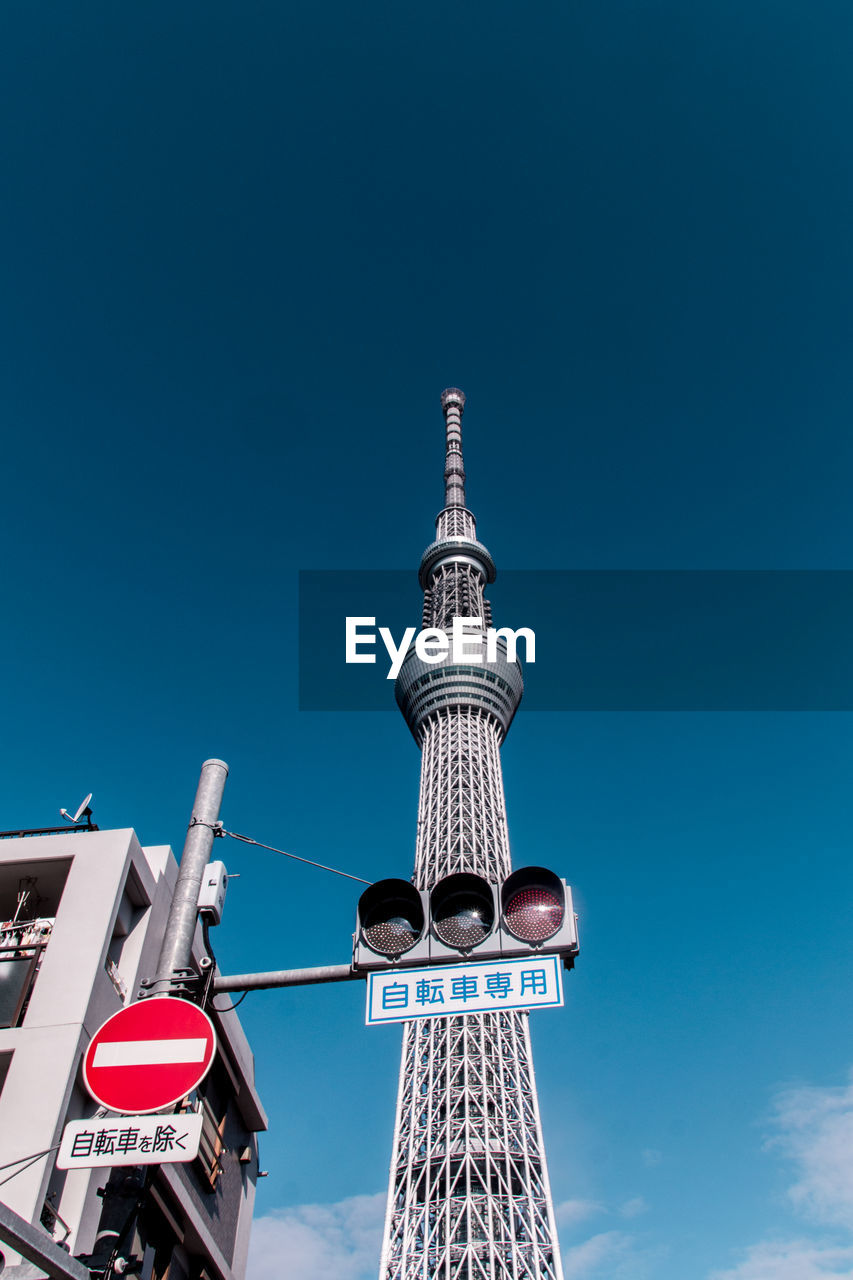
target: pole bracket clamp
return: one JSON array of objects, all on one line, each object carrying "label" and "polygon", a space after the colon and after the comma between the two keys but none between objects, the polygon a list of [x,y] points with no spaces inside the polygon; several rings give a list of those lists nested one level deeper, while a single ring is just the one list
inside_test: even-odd
[{"label": "pole bracket clamp", "polygon": [[206,827],[212,831],[214,837],[222,837],[225,835],[223,821],[218,821],[210,823],[193,816],[188,825],[188,830],[200,825]]}]

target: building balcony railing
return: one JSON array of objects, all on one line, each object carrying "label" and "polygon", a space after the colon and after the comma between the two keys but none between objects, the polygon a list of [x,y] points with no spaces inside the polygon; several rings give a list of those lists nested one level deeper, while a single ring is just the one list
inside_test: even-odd
[{"label": "building balcony railing", "polygon": [[54,918],[46,917],[24,922],[10,922],[0,923],[0,1028],[12,1028],[21,1026],[54,924]]}]

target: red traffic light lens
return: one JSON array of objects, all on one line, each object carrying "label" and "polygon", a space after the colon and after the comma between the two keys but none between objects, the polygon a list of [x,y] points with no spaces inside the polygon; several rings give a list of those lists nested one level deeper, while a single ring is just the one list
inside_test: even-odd
[{"label": "red traffic light lens", "polygon": [[562,897],[553,889],[539,885],[529,885],[514,892],[507,902],[504,911],[506,922],[512,933],[522,941],[539,942],[547,940],[561,927],[564,911]]}]

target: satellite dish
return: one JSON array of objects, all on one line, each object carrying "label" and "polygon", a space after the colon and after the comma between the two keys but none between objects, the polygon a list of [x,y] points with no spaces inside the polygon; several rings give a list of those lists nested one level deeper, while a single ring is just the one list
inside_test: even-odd
[{"label": "satellite dish", "polygon": [[89,793],[80,806],[74,816],[73,822],[79,822],[80,818],[86,813],[92,799],[92,793]]},{"label": "satellite dish", "polygon": [[60,808],[60,815],[68,821],[75,824],[79,823],[82,816],[91,814],[89,807],[92,797],[92,793],[89,793],[79,807],[73,816],[64,808]]}]

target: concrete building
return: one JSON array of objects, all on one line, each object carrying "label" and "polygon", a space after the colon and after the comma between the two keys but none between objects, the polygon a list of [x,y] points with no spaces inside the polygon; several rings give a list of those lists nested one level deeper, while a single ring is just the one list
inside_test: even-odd
[{"label": "concrete building", "polygon": [[[138,994],[141,979],[153,977],[178,866],[169,846],[142,848],[132,830],[101,831],[82,829],[0,840],[0,1200],[28,1221],[42,1226],[73,1255],[90,1254],[96,1237],[108,1169],[61,1171],[54,1162],[65,1122],[94,1116],[98,1109],[82,1083],[81,1060],[90,1039],[101,1023]],[[145,1280],[240,1280],[244,1276],[258,1165],[257,1133],[266,1128],[266,1119],[254,1086],[253,1056],[228,997],[219,996],[207,1010],[216,1025],[219,1046],[212,1069],[189,1101],[204,1117],[200,1155],[190,1163],[150,1166],[150,1180],[134,1233],[123,1252],[133,1254],[130,1267]],[[0,1243],[6,1257],[3,1280],[22,1280],[42,1274]],[[205,954],[198,933],[194,959]]]}]

